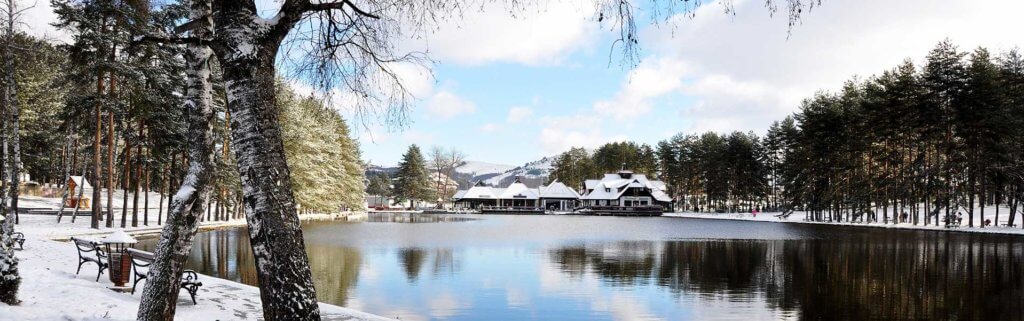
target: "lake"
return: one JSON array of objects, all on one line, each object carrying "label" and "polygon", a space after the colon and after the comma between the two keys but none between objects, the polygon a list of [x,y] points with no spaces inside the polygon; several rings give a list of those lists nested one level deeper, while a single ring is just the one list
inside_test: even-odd
[{"label": "lake", "polygon": [[[1024,237],[944,232],[655,217],[645,218],[566,216],[441,215],[371,213],[368,222],[316,222],[304,224],[304,235],[319,300],[401,320],[936,320],[1021,320],[1024,316]],[[189,268],[210,275],[256,285],[254,262],[245,228],[199,233],[188,263]],[[153,249],[156,239],[141,241],[140,248]]]}]

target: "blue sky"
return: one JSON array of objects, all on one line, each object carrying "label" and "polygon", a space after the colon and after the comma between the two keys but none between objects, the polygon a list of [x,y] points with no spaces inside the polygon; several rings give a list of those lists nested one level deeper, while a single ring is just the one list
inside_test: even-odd
[{"label": "blue sky", "polygon": [[[527,9],[528,14],[512,19],[502,7],[485,6],[480,12],[466,12],[462,20],[443,23],[424,37],[405,41],[398,46],[405,50],[428,51],[435,61],[432,78],[414,69],[403,76],[419,99],[409,116],[411,123],[402,130],[391,130],[378,124],[357,131],[365,159],[380,165],[395,165],[410,143],[426,148],[435,145],[462,150],[472,160],[516,165],[559,153],[573,146],[594,147],[607,142],[625,140],[653,143],[680,132],[750,130],[762,135],[771,122],[796,111],[801,100],[820,90],[835,90],[853,76],[867,77],[893,67],[908,58],[919,62],[934,45],[947,37],[966,51],[982,45],[997,53],[1024,44],[1024,20],[1017,15],[1024,10],[1024,0],[900,0],[823,1],[788,34],[785,17],[770,17],[761,0],[733,0],[736,15],[724,14],[718,1],[708,1],[692,18],[674,17],[657,28],[640,19],[642,61],[635,69],[622,68],[616,57],[608,64],[612,33],[592,20],[594,9],[591,0],[538,0],[539,10]],[[28,32],[57,39],[69,39],[48,25],[55,20],[48,1],[40,1],[26,19]],[[265,1],[266,12],[272,13],[278,2]]]}]

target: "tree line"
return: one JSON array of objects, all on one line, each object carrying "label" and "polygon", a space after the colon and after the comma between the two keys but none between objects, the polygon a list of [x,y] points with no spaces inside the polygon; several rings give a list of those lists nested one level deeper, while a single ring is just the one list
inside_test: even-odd
[{"label": "tree line", "polygon": [[[797,113],[772,123],[764,136],[740,132],[729,133],[679,134],[658,143],[655,152],[656,166],[647,168],[625,156],[610,159],[664,180],[679,207],[690,211],[727,212],[766,210],[786,212],[804,211],[807,220],[934,224],[953,224],[962,213],[969,227],[976,221],[1015,222],[1024,194],[1024,59],[1016,48],[996,55],[982,47],[966,53],[948,40],[935,45],[920,66],[909,60],[874,77],[850,79],[838,92],[820,92],[802,102]],[[603,145],[592,154],[579,147],[560,154],[552,176],[578,186],[580,180],[613,170],[598,153],[623,143]],[[644,155],[642,150],[629,147],[630,155]]]},{"label": "tree line", "polygon": [[584,182],[588,179],[599,179],[606,173],[614,173],[624,169],[631,170],[657,177],[658,165],[656,152],[652,147],[646,144],[638,144],[634,142],[611,142],[598,147],[591,152],[581,147],[575,147],[559,155],[555,158],[549,180],[558,180],[567,186],[582,190]]}]

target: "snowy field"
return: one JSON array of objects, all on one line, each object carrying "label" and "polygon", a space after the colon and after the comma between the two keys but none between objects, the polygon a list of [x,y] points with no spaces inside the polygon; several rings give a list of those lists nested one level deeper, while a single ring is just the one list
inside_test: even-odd
[{"label": "snowy field", "polygon": [[[794,212],[788,218],[782,219],[775,217],[781,213],[773,212],[758,213],[755,217],[752,213],[700,213],[686,212],[666,213],[662,216],[671,217],[735,220],[768,222],[779,223],[792,223],[872,227],[948,231],[990,233],[1024,235],[1024,230],[1021,226],[1024,215],[1018,214],[1015,221],[1016,227],[1008,227],[1002,226],[1007,223],[1009,210],[1005,207],[1000,208],[999,225],[981,228],[981,219],[977,208],[975,212],[974,227],[968,227],[968,215],[964,212],[962,226],[956,227],[948,227],[931,225],[925,226],[923,224],[915,225],[913,223],[883,224],[879,222],[867,223],[833,222],[816,222],[804,221],[805,212]],[[995,207],[985,207],[985,218],[995,222]]]},{"label": "snowy field", "polygon": [[[68,215],[59,225],[54,215],[31,215],[21,214],[21,222],[14,229],[26,235],[25,249],[16,251],[22,280],[19,293],[20,305],[11,307],[0,302],[0,320],[134,320],[145,281],[139,283],[140,290],[133,294],[113,291],[106,271],[96,283],[96,264],[85,263],[79,276],[75,274],[78,260],[76,248],[72,243],[58,240],[66,240],[72,236],[98,240],[115,230],[103,228],[99,230],[89,228],[89,217],[80,217],[72,224]],[[197,304],[193,305],[187,293],[179,293],[176,320],[262,320],[261,306],[258,288],[201,274],[200,280],[203,284],[197,295]],[[322,320],[391,320],[385,318],[341,307],[320,303]],[[124,229],[134,235],[159,233],[161,226],[156,226],[154,218],[150,225]],[[203,229],[244,225],[244,219],[227,222],[213,222],[200,224]],[[35,208],[42,208],[53,200],[36,198],[23,203]]]}]

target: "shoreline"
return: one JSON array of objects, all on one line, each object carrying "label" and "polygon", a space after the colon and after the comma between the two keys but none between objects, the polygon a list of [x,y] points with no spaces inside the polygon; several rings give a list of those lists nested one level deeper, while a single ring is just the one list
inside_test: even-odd
[{"label": "shoreline", "polygon": [[[22,281],[19,293],[21,304],[13,306],[0,303],[0,319],[10,318],[20,320],[135,320],[142,291],[133,294],[112,291],[108,270],[96,281],[96,265],[88,263],[82,266],[80,273],[76,274],[78,254],[74,246],[68,242],[72,236],[98,239],[119,229],[115,228],[90,229],[88,219],[56,223],[56,217],[51,215],[21,214],[21,223],[15,226],[15,231],[24,232],[27,240],[23,249],[16,252]],[[198,304],[193,305],[187,294],[179,295],[175,320],[247,320],[262,317],[259,288],[237,282],[200,273],[200,279],[203,284],[197,296]],[[381,321],[394,319],[322,302],[318,302],[323,320]],[[164,225],[154,225],[123,229],[135,238],[158,237]],[[200,231],[243,227],[247,221],[241,219],[222,222],[200,222]],[[345,220],[360,213],[302,215],[302,221],[333,220]],[[145,286],[145,282],[140,282],[140,288]],[[68,302],[68,297],[77,299]]]},{"label": "shoreline", "polygon": [[800,212],[793,213],[788,219],[780,219],[775,217],[778,213],[759,213],[757,218],[748,213],[704,213],[682,212],[674,212],[672,213],[664,213],[662,217],[676,218],[741,221],[754,222],[800,224],[852,227],[896,229],[918,231],[953,232],[966,233],[976,233],[1015,236],[1024,236],[1024,230],[1019,227],[985,227],[987,228],[961,226],[948,228],[943,226],[927,225],[914,225],[910,223],[889,224],[871,223],[825,222],[804,221]]}]

